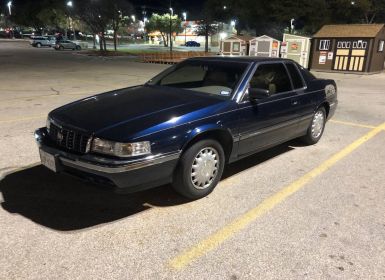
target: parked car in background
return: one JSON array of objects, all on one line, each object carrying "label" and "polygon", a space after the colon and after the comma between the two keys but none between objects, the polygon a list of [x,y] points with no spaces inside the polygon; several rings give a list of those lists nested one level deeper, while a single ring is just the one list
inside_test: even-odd
[{"label": "parked car in background", "polygon": [[195,41],[189,41],[185,43],[185,46],[188,47],[200,47],[201,45],[201,44]]},{"label": "parked car in background", "polygon": [[54,36],[33,36],[35,37],[31,37],[31,45],[34,47],[40,48],[41,47],[51,47],[55,45],[56,41],[56,37]]},{"label": "parked car in background", "polygon": [[234,162],[245,157],[295,138],[300,138],[307,144],[315,144],[321,139],[326,121],[332,117],[337,107],[337,87],[333,80],[315,78],[312,74],[292,60],[250,57],[210,57],[188,59],[166,70],[143,85],[125,88],[85,98],[56,109],[49,113],[46,127],[38,129],[35,133],[42,164],[54,171],[66,173],[114,187],[118,192],[132,192],[164,184],[171,183],[177,192],[191,199],[202,198],[212,191],[221,178],[225,164]]},{"label": "parked car in background", "polygon": [[54,47],[56,51],[57,50],[63,50],[67,49],[76,50],[81,50],[81,46],[75,42],[67,40],[60,40],[62,41],[57,41]]}]

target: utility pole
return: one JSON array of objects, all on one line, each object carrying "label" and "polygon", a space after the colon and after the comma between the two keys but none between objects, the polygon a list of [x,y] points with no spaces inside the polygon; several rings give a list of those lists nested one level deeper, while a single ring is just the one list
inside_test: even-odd
[{"label": "utility pole", "polygon": [[172,39],[172,24],[173,8],[171,6],[171,0],[170,1],[170,19],[169,30],[170,36],[169,34],[170,40],[170,53],[172,53],[173,44]]},{"label": "utility pole", "polygon": [[185,35],[185,46],[187,41],[187,36],[186,32],[187,28],[187,12],[183,12],[183,16],[185,24],[184,25],[185,33],[184,31]]}]

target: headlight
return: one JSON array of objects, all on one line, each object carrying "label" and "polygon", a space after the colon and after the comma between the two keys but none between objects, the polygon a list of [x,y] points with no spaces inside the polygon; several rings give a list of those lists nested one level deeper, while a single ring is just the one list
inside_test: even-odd
[{"label": "headlight", "polygon": [[48,117],[46,121],[47,132],[48,131],[49,133],[51,122],[50,118]]},{"label": "headlight", "polygon": [[145,155],[151,153],[151,146],[149,141],[138,142],[132,143],[123,143],[105,140],[98,138],[94,138],[92,142],[91,151],[121,157],[127,157]]}]

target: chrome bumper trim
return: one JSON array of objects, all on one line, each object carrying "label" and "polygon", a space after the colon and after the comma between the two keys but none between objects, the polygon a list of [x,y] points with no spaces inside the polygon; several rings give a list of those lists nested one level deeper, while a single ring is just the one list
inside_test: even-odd
[{"label": "chrome bumper trim", "polygon": [[108,166],[104,166],[82,161],[76,160],[72,160],[59,156],[59,160],[61,161],[63,165],[75,168],[82,168],[99,172],[112,174],[115,173],[120,173],[135,170],[146,167],[162,163],[173,160],[178,159],[180,155],[180,152],[165,155],[151,156],[146,158],[142,160],[116,167]]}]

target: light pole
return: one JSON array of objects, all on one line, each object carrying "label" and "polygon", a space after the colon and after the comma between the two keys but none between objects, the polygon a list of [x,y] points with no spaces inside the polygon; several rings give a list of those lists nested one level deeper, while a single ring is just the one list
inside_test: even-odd
[{"label": "light pole", "polygon": [[[8,9],[9,13],[9,16],[13,15],[11,13],[12,1],[9,1],[7,4]],[[14,35],[13,30],[14,29],[10,28],[10,31],[12,35],[12,38],[14,38]]]},{"label": "light pole", "polygon": [[183,12],[182,14],[185,22],[185,27],[184,25],[185,31],[185,44],[186,46],[187,38],[186,32],[187,28],[187,12]]},{"label": "light pole", "polygon": [[[72,25],[73,33],[73,40],[77,40],[76,39],[75,27],[73,25],[72,18],[70,16],[69,14],[69,16],[70,30]],[[72,1],[68,1],[66,5],[67,5],[68,9],[68,10],[72,8],[73,7],[73,3]],[[66,36],[67,38],[67,33]]]},{"label": "light pole", "polygon": [[170,12],[170,22],[169,26],[170,38],[170,53],[172,53],[173,44],[172,43],[172,22],[173,12],[173,8],[171,7],[169,8]]},{"label": "light pole", "polygon": [[7,4],[8,9],[9,13],[9,15],[13,15],[11,13],[12,1],[9,1]]}]

